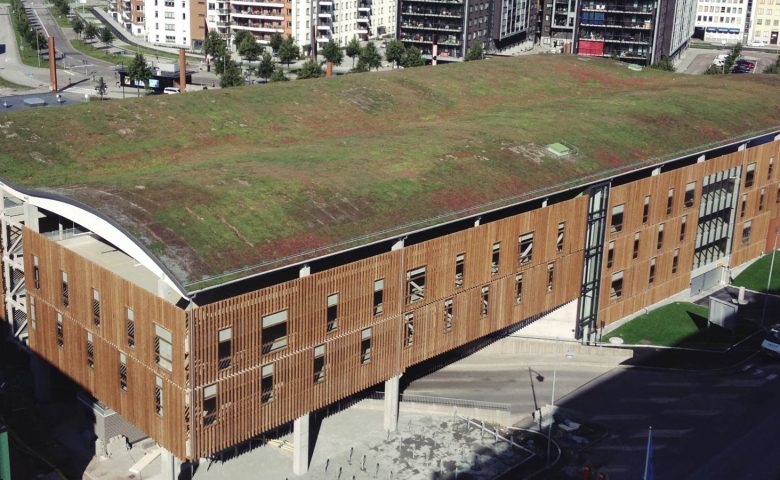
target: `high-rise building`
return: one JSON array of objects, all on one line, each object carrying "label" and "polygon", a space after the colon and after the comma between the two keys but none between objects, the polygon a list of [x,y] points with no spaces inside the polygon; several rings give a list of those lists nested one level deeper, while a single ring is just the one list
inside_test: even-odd
[{"label": "high-rise building", "polygon": [[365,41],[382,37],[395,35],[395,2],[391,0],[317,0],[309,2],[295,2],[294,7],[293,35],[301,46],[308,47],[311,43],[313,30],[317,45],[321,46],[332,40],[343,47],[354,38]]},{"label": "high-rise building", "polygon": [[776,0],[752,0],[751,23],[749,38],[750,42],[760,41],[770,45],[779,45],[778,35],[780,34],[780,3]]},{"label": "high-rise building", "polygon": [[753,0],[735,0],[727,3],[711,0],[700,0],[697,6],[695,27],[697,32],[697,37],[708,42],[730,44],[738,42],[745,42],[749,27],[747,20]]},{"label": "high-rise building", "polygon": [[197,50],[201,48],[206,34],[206,15],[207,11],[205,2],[188,0],[150,0],[145,6],[145,20],[147,41],[156,45]]},{"label": "high-rise building", "polygon": [[145,9],[144,0],[116,0],[116,3],[109,3],[110,12],[118,22],[122,24],[127,31],[136,36],[143,36],[145,33]]}]

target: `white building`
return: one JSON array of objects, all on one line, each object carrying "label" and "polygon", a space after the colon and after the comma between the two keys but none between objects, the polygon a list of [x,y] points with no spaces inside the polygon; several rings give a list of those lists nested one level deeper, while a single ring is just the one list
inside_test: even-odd
[{"label": "white building", "polygon": [[396,2],[392,0],[317,0],[310,2],[293,2],[293,35],[302,47],[310,44],[311,38],[311,26],[315,26],[317,43],[320,47],[331,39],[344,47],[354,36],[363,41],[373,38],[377,38],[387,35],[395,35],[396,9]]},{"label": "white building", "polygon": [[755,42],[760,41],[770,45],[779,45],[778,36],[780,32],[780,0],[753,0],[753,11],[751,17],[752,24],[750,29],[749,42]]},{"label": "white building", "polygon": [[704,40],[710,42],[732,44],[739,42],[744,42],[747,35],[746,28],[746,18],[749,11],[749,0],[735,0],[726,2],[710,0],[699,0],[697,7],[695,26],[704,29]]},{"label": "white building", "polygon": [[190,14],[190,0],[147,0],[146,5],[146,23],[147,41],[157,45],[184,48],[190,48],[191,37],[190,32],[191,19]]}]

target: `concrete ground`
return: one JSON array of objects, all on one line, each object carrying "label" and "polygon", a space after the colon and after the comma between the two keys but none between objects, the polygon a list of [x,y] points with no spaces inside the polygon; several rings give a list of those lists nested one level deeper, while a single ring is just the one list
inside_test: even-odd
[{"label": "concrete ground", "polygon": [[[677,65],[677,72],[692,74],[703,74],[717,56],[721,54],[726,54],[730,53],[730,48],[725,48],[713,49],[691,48],[686,51]],[[765,68],[774,62],[777,58],[778,52],[774,52],[754,49],[743,49],[742,54],[742,58],[756,61],[756,67],[754,73],[762,73]]]}]

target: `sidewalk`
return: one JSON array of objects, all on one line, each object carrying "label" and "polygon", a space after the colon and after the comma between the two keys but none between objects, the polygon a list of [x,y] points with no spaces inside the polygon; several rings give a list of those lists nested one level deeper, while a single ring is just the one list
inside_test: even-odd
[{"label": "sidewalk", "polygon": [[[0,43],[4,43],[6,47],[4,54],[0,55],[0,77],[17,84],[32,87],[32,91],[24,89],[24,93],[49,92],[49,76],[48,69],[32,67],[23,64],[20,59],[18,47],[10,16],[10,5],[0,4]],[[0,95],[8,95],[22,91],[9,88],[0,87]]]}]

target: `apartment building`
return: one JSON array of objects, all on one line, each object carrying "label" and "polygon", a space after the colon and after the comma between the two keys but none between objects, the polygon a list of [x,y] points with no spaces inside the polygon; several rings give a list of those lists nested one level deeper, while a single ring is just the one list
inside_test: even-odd
[{"label": "apartment building", "polygon": [[718,1],[698,1],[695,25],[702,39],[708,42],[731,44],[746,41],[750,26],[748,20],[751,7],[754,0],[740,0],[726,3]]},{"label": "apartment building", "polygon": [[332,40],[343,47],[354,38],[364,41],[377,38],[395,35],[395,21],[396,13],[394,0],[321,0],[317,1],[296,3],[293,8],[294,13],[293,34],[301,46],[310,46],[313,32],[316,44],[320,46]]},{"label": "apartment building", "polygon": [[662,57],[676,58],[686,49],[695,29],[695,0],[641,0],[633,2],[607,2],[600,0],[585,0],[579,4],[579,15],[575,30],[575,39],[574,52],[582,55],[615,57],[628,62],[646,65],[653,64]]},{"label": "apartment building", "polygon": [[542,2],[542,8],[540,13],[541,21],[540,40],[543,45],[549,45],[553,47],[563,46],[572,42],[576,19],[577,7],[577,0],[546,0]]},{"label": "apartment building", "polygon": [[751,19],[752,21],[749,42],[760,41],[770,45],[778,45],[778,36],[780,33],[780,1],[776,0],[752,0],[753,6]]},{"label": "apartment building", "polygon": [[116,21],[122,24],[127,31],[136,36],[144,36],[145,32],[145,11],[144,0],[118,0],[114,3],[109,3],[110,12]]},{"label": "apartment building", "polygon": [[[367,182],[386,182],[387,177],[362,177],[358,197],[334,180],[329,186],[334,208],[315,197],[312,209],[294,218],[290,211],[303,208],[315,192],[283,199],[288,208],[275,209],[276,223],[249,237],[232,224],[278,198],[267,190],[269,183],[292,182],[306,175],[306,186],[325,179],[300,168],[285,174],[272,149],[271,157],[230,157],[228,152],[218,152],[222,177],[197,185],[179,177],[192,158],[154,165],[154,172],[132,176],[131,189],[122,191],[105,179],[95,186],[76,175],[59,191],[38,187],[26,168],[9,168],[0,181],[0,231],[5,321],[14,338],[161,444],[170,454],[162,458],[170,479],[179,459],[193,461],[229,449],[282,425],[292,424],[295,437],[294,471],[307,471],[310,413],[378,384],[385,382],[385,429],[397,428],[399,378],[407,368],[485,336],[523,326],[572,301],[579,304],[571,325],[582,342],[591,342],[600,328],[681,291],[699,291],[724,280],[727,269],[760,256],[780,221],[780,129],[756,130],[764,119],[770,119],[778,97],[746,88],[744,95],[761,106],[735,111],[730,128],[752,129],[743,135],[671,156],[666,138],[650,136],[619,151],[564,160],[555,171],[532,177],[539,163],[509,142],[497,152],[509,161],[453,156],[434,161],[434,177],[464,163],[466,180],[509,189],[513,196],[485,198],[477,205],[458,203],[473,191],[447,181],[423,208],[436,218],[402,223],[398,204],[409,192],[410,162],[430,160],[406,159],[400,190],[376,204],[360,196]],[[523,74],[567,69],[600,80],[589,87],[592,95],[634,98],[642,87],[620,88],[626,69],[609,62],[582,62],[564,58],[496,59],[421,73],[416,69],[397,73],[396,83],[407,89],[388,100],[384,79],[366,75],[333,94],[337,99],[356,98],[355,116],[338,127],[362,129],[373,108],[390,108],[416,94],[473,112],[473,97],[443,97],[441,91],[453,69],[460,69],[457,87],[470,92],[499,84],[508,89]],[[365,169],[365,156],[352,156],[369,137],[337,138],[342,150],[317,157],[325,139],[297,135],[294,147],[310,164],[339,162]],[[189,207],[177,194],[216,203],[210,189],[225,178],[237,186],[227,204]],[[516,109],[503,111],[508,122],[522,119],[533,96],[507,98],[498,88],[484,97],[495,103],[517,101]],[[671,117],[661,110],[642,114],[642,121],[680,129],[708,119]],[[445,137],[446,117],[432,122],[442,146],[458,140]],[[687,80],[661,78],[653,88],[670,91]],[[255,90],[256,97],[240,97],[272,110],[279,107]],[[330,244],[311,246],[316,232],[331,232]],[[105,159],[101,154],[60,168],[79,168]],[[647,147],[666,154],[663,160],[636,155]],[[275,118],[278,126],[304,111],[294,109]],[[697,100],[736,106],[746,98]],[[629,105],[624,120],[625,124],[638,125]],[[382,151],[374,153],[393,166],[396,158]],[[726,79],[702,79],[718,89]],[[576,169],[588,160],[588,180]],[[420,137],[399,131],[411,145]],[[302,95],[309,84],[290,85]],[[334,227],[348,225],[343,238]]]},{"label": "apartment building", "polygon": [[197,50],[201,48],[206,35],[206,22],[207,6],[205,0],[148,0],[145,6],[146,12],[145,20],[147,41],[156,45]]}]

